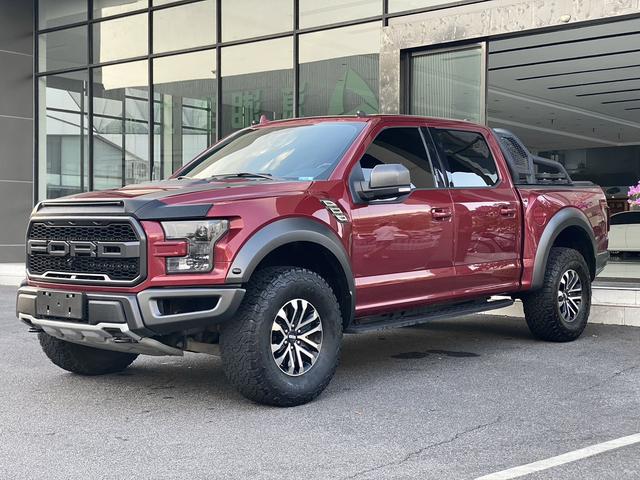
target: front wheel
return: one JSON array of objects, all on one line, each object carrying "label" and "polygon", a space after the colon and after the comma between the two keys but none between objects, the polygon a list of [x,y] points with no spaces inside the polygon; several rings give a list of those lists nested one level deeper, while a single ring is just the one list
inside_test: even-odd
[{"label": "front wheel", "polygon": [[342,321],[339,306],[333,291],[324,279],[313,271],[295,267],[270,267],[255,273],[248,286],[246,295],[236,317],[227,323],[221,333],[220,343],[223,367],[228,378],[244,396],[256,402],[283,407],[295,406],[309,402],[320,394],[331,380],[339,360],[342,332]]},{"label": "front wheel", "polygon": [[538,338],[549,341],[562,342],[572,341],[579,337],[585,328],[589,317],[591,302],[591,279],[587,265],[582,255],[577,250],[556,247],[551,249],[548,260],[542,288],[531,293],[523,298],[525,318],[531,332]]},{"label": "front wheel", "polygon": [[82,375],[101,375],[119,372],[125,369],[136,359],[138,355],[129,353],[93,348],[87,346],[65,341],[41,332],[38,336],[41,347],[48,358],[56,365],[61,368],[70,372]]}]

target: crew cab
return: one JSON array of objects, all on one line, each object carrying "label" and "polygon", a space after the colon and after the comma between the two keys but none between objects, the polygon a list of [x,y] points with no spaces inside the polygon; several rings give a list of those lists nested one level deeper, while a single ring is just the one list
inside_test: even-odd
[{"label": "crew cab", "polygon": [[44,201],[35,207],[28,226],[26,252],[28,278],[17,293],[17,316],[35,332],[47,357],[63,369],[88,376],[122,371],[140,355],[182,355],[184,351],[219,354],[228,379],[251,401],[281,406],[299,405],[314,399],[328,384],[338,364],[343,334],[414,325],[431,320],[500,308],[522,298],[530,332],[542,340],[562,342],[578,339],[588,321],[592,281],[607,262],[608,210],[602,190],[593,184],[573,182],[560,164],[533,156],[512,133],[466,122],[408,116],[360,115],[259,122],[220,141],[166,180]]}]

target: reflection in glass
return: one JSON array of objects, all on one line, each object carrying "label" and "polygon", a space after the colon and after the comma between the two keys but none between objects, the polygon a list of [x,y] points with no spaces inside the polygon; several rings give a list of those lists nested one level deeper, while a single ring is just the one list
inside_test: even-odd
[{"label": "reflection in glass", "polygon": [[479,46],[465,49],[451,50],[416,56],[411,59],[411,90],[410,113],[418,115],[474,121],[480,123],[484,121],[482,91],[482,50]]},{"label": "reflection in glass", "polygon": [[216,70],[215,49],[205,51],[155,59],[153,63],[153,73],[155,98],[154,121],[154,178],[166,178],[214,142],[215,138]]},{"label": "reflection in glass", "polygon": [[216,28],[215,17],[215,4],[214,0],[203,1],[155,11],[153,15],[154,34],[153,47],[155,53],[214,44]]},{"label": "reflection in glass", "polygon": [[101,18],[147,8],[148,4],[148,0],[93,0],[93,14],[94,18]]},{"label": "reflection in glass", "polygon": [[93,122],[94,190],[119,187],[128,184],[144,182],[150,179],[149,164],[149,143],[148,70],[147,60],[102,67],[93,70]]},{"label": "reflection in glass", "polygon": [[148,53],[148,14],[140,14],[121,18],[99,22],[93,25],[93,63],[99,63],[145,55]]},{"label": "reflection in glass", "polygon": [[323,0],[321,3],[316,0],[299,0],[300,16],[300,28],[307,28],[369,17],[382,14],[382,2],[379,0]]},{"label": "reflection in glass", "polygon": [[389,13],[393,13],[398,12],[433,7],[440,6],[452,3],[454,3],[450,0],[389,0]]},{"label": "reflection in glass", "polygon": [[82,26],[41,34],[37,37],[39,42],[38,48],[40,53],[39,58],[39,71],[49,71],[74,68],[87,65],[88,60],[87,53],[87,26]]},{"label": "reflection in glass", "polygon": [[69,0],[39,0],[38,5],[38,24],[39,29],[43,29],[57,27],[87,20],[87,1]]},{"label": "reflection in glass", "polygon": [[223,102],[222,107],[222,132],[223,136],[233,131],[249,126],[254,121],[258,121],[263,113],[269,120],[293,117],[293,48],[292,37],[227,47],[222,49],[222,66],[221,64]]},{"label": "reflection in glass", "polygon": [[222,0],[222,41],[230,41],[293,30],[293,2],[289,0],[241,0]]},{"label": "reflection in glass", "polygon": [[379,109],[378,96],[380,30],[382,25],[378,22],[306,34],[299,36],[300,74],[300,92],[299,96],[300,116],[355,114],[358,110],[368,113],[377,113]]},{"label": "reflection in glass", "polygon": [[40,198],[54,198],[88,190],[88,136],[87,97],[88,77],[87,70],[39,78],[39,97],[40,111],[38,116],[40,137],[39,168],[42,178],[46,180],[41,183]]}]

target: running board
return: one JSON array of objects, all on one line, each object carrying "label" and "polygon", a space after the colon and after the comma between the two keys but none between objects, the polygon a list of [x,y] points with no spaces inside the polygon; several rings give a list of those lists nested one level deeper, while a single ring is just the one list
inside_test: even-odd
[{"label": "running board", "polygon": [[485,300],[479,301],[472,301],[450,305],[434,307],[427,311],[423,310],[417,313],[408,313],[405,315],[371,321],[366,323],[354,323],[343,331],[346,333],[362,333],[379,330],[411,326],[420,324],[435,320],[440,320],[507,307],[513,304],[515,300],[509,299],[501,299],[490,301]]}]

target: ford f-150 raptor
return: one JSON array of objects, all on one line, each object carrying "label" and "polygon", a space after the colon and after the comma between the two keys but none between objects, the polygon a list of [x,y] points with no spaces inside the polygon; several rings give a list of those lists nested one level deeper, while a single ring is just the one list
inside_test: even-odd
[{"label": "ford f-150 raptor", "polygon": [[17,294],[17,316],[36,333],[46,356],[63,369],[83,375],[107,374],[125,369],[139,354],[181,355],[186,351],[220,354],[227,378],[250,400],[289,407],[311,401],[327,386],[339,362],[342,334],[413,325],[431,320],[499,308],[521,298],[531,334],[543,340],[562,342],[576,339],[584,329],[590,312],[591,282],[607,262],[608,209],[602,189],[587,182],[573,182],[561,164],[532,155],[513,134],[465,122],[416,117],[361,114],[347,117],[304,118],[260,123],[233,134],[199,155],[167,180],[85,193],[39,203],[31,214],[26,241],[27,278]]}]

